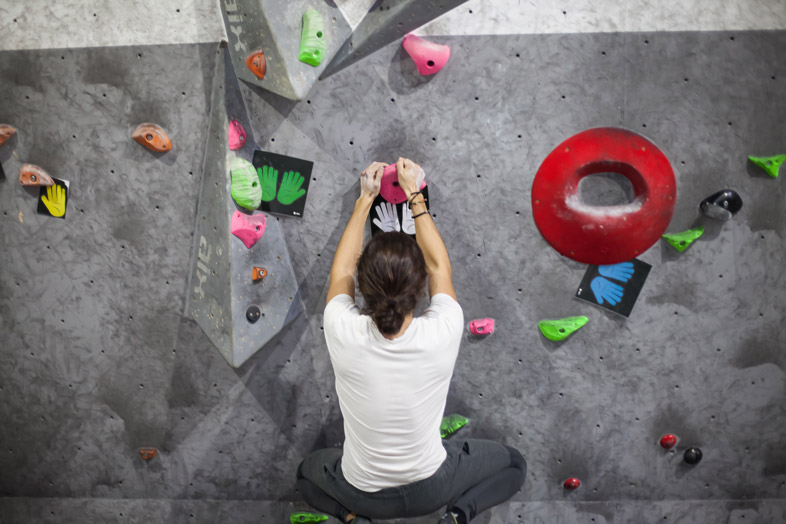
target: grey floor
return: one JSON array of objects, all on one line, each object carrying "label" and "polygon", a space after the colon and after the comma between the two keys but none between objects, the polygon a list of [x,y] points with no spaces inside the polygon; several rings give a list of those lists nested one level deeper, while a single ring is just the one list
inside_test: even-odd
[{"label": "grey floor", "polygon": [[[196,324],[183,314],[200,182],[225,175],[202,171],[214,70],[224,51],[214,43],[0,51],[0,122],[17,126],[19,135],[0,149],[6,180],[0,180],[0,464],[0,522],[285,522],[290,511],[305,508],[292,482],[296,465],[313,449],[341,444],[343,431],[320,323],[330,261],[358,188],[355,177],[372,160],[392,161],[400,154],[423,163],[430,185],[432,211],[451,254],[457,291],[467,319],[495,316],[498,330],[490,339],[463,342],[448,401],[448,410],[471,417],[463,435],[501,440],[522,450],[530,468],[524,490],[511,501],[477,519],[486,523],[589,522],[786,522],[786,454],[782,445],[786,394],[783,350],[786,277],[779,268],[786,257],[783,175],[775,181],[746,163],[746,155],[786,153],[786,31],[712,31],[435,37],[453,49],[449,65],[435,77],[422,79],[396,42],[317,85],[303,102],[289,101],[242,84],[254,138],[268,150],[314,160],[315,167],[304,218],[280,220],[306,313],[240,369],[231,368]],[[630,319],[624,320],[572,298],[585,267],[560,257],[540,236],[532,220],[529,189],[540,162],[565,137],[594,126],[624,126],[653,140],[671,160],[679,193],[671,233],[704,223],[707,233],[681,256],[661,242],[641,257],[654,267]],[[36,215],[36,197],[15,182],[21,162],[35,162],[72,185],[66,221]],[[696,204],[724,186],[738,190],[746,204],[730,223],[700,221]],[[128,138],[139,121],[156,121],[169,131],[176,148],[165,156],[152,155]],[[586,314],[591,322],[565,343],[549,343],[536,330],[538,319]],[[704,460],[693,468],[681,463],[681,451],[692,444],[703,448]],[[674,454],[657,447],[658,438],[669,431],[681,438]],[[567,494],[560,484],[568,476],[580,477],[583,487]],[[145,464],[136,449],[157,446],[160,456]],[[409,522],[435,522],[434,515]]]}]

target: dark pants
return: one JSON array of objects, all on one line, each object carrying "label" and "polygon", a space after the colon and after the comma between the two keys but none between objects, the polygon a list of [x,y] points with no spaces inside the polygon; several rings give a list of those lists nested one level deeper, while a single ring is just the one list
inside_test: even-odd
[{"label": "dark pants", "polygon": [[517,450],[489,440],[466,439],[443,442],[448,456],[432,477],[411,484],[370,493],[359,490],[345,480],[341,467],[342,450],[337,448],[325,449],[314,452],[300,464],[297,474],[297,486],[306,501],[315,509],[333,515],[343,521],[350,511],[369,518],[387,519],[413,517],[430,514],[445,506],[450,510],[460,509],[469,520],[479,513],[511,498],[524,483],[527,468],[525,460]]}]

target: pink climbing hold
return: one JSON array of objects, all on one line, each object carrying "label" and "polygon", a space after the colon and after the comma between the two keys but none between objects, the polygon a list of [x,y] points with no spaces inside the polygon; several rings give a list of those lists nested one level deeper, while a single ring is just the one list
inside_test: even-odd
[{"label": "pink climbing hold", "polygon": [[[398,184],[397,164],[393,163],[384,168],[380,189],[381,196],[388,202],[394,204],[399,204],[404,202],[408,199],[405,193]],[[427,186],[424,180],[420,188],[421,190]]]},{"label": "pink climbing hold", "polygon": [[241,149],[245,145],[246,137],[246,132],[240,123],[235,120],[231,120],[229,124],[228,133],[228,141],[230,150],[236,150]]},{"label": "pink climbing hold", "polygon": [[475,335],[489,335],[494,332],[495,322],[493,318],[487,318],[483,319],[476,319],[471,321],[469,327],[471,333]]},{"label": "pink climbing hold", "polygon": [[264,214],[254,215],[247,215],[238,211],[235,211],[232,218],[231,225],[231,233],[238,237],[249,249],[254,246],[259,239],[263,236],[265,230],[266,218]]},{"label": "pink climbing hold", "polygon": [[415,62],[419,73],[424,76],[434,74],[440,71],[446,64],[450,56],[450,48],[446,45],[437,44],[411,34],[406,34],[403,40],[403,47]]}]

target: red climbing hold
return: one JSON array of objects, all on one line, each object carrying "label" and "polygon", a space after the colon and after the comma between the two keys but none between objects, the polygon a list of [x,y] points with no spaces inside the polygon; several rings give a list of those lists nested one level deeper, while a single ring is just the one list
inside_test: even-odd
[{"label": "red climbing hold", "polygon": [[17,131],[14,127],[4,124],[0,124],[0,145],[4,144],[7,140],[11,138]]},{"label": "red climbing hold", "polygon": [[54,181],[49,174],[40,167],[32,164],[23,164],[20,171],[20,183],[24,186],[54,186]]},{"label": "red climbing hold", "polygon": [[245,63],[250,71],[261,80],[264,79],[266,72],[266,59],[262,50],[257,50],[247,56]]},{"label": "red climbing hold", "polygon": [[566,490],[574,490],[578,488],[581,484],[580,480],[578,478],[572,477],[564,481],[563,485]]},{"label": "red climbing hold", "polygon": [[[533,215],[538,229],[548,243],[561,254],[581,263],[597,265],[608,265],[628,261],[642,254],[659,240],[671,221],[677,196],[675,176],[668,158],[651,142],[642,136],[628,130],[616,128],[596,128],[581,132],[569,138],[553,150],[542,163],[535,177],[531,192]],[[579,181],[590,175],[611,172],[621,174],[631,182],[635,197],[634,201],[626,205],[597,207],[584,203],[578,195]]]},{"label": "red climbing hold", "polygon": [[670,449],[676,445],[677,439],[676,435],[672,434],[666,434],[661,437],[660,442],[660,446],[666,449]]},{"label": "red climbing hold", "polygon": [[231,233],[238,237],[249,249],[254,246],[263,235],[265,230],[266,218],[264,214],[254,215],[247,215],[235,210],[231,222]]},{"label": "red climbing hold", "polygon": [[404,48],[416,64],[418,71],[421,75],[431,75],[440,71],[446,64],[450,56],[450,49],[447,45],[443,45],[434,43],[412,34],[407,34],[404,38],[402,44]]},{"label": "red climbing hold", "polygon": [[153,447],[144,447],[139,449],[141,457],[145,460],[150,460],[156,457],[157,453],[157,449]]},{"label": "red climbing hold", "polygon": [[133,133],[132,136],[138,143],[156,152],[166,152],[172,149],[172,143],[165,131],[158,125],[150,123],[143,123],[138,126]]},{"label": "red climbing hold", "polygon": [[476,319],[471,321],[469,325],[470,332],[475,335],[489,335],[494,332],[495,322],[494,318],[486,318],[482,319]]}]

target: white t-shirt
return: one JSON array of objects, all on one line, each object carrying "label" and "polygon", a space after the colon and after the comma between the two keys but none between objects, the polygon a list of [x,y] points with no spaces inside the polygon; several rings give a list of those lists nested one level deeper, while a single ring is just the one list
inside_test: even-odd
[{"label": "white t-shirt", "polygon": [[340,408],[344,418],[345,439],[342,462],[343,474],[349,483],[360,490],[371,492],[416,482],[434,474],[446,457],[439,429],[444,412],[447,395],[464,328],[463,312],[459,304],[447,294],[436,294],[423,315],[414,319],[403,335],[393,340],[385,339],[369,316],[362,314],[350,295],[338,295],[329,302],[324,311],[324,331],[335,375]]}]

